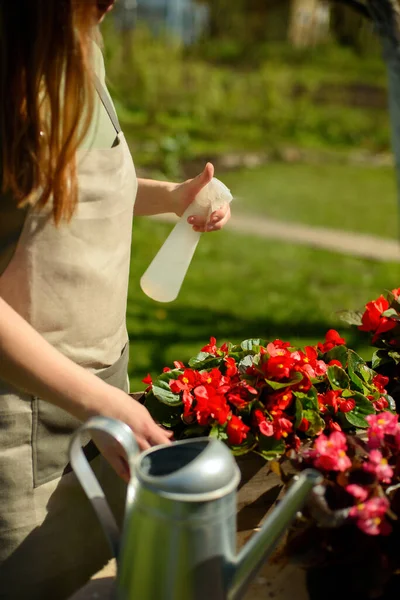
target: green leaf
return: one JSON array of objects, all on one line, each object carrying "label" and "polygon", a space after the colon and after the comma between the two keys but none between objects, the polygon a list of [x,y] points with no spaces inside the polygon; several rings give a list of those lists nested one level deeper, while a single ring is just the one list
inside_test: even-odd
[{"label": "green leaf", "polygon": [[356,371],[363,365],[365,365],[365,361],[357,354],[354,351],[350,350],[348,352],[348,370],[350,378],[353,383],[358,390],[358,391],[363,392],[365,391],[365,387],[363,382],[361,378],[357,375]]},{"label": "green leaf", "polygon": [[363,312],[359,311],[353,311],[343,310],[345,311],[340,311],[337,313],[340,319],[347,323],[351,325],[359,326],[362,325],[362,318]]},{"label": "green leaf", "polygon": [[316,388],[311,388],[306,394],[301,392],[295,392],[295,396],[300,400],[302,404],[304,409],[319,411],[319,406],[317,392]]},{"label": "green leaf", "polygon": [[163,426],[172,429],[181,423],[181,415],[182,411],[180,406],[178,407],[164,404],[157,399],[151,391],[146,396],[144,405],[150,413],[154,420]]},{"label": "green leaf", "polygon": [[396,412],[396,405],[395,401],[391,396],[387,394],[388,395],[384,395],[384,396],[387,400],[389,404],[389,407],[392,412]]},{"label": "green leaf", "polygon": [[400,313],[400,297],[398,298],[390,291],[388,289],[387,294],[387,299],[391,308],[393,308],[398,312]]},{"label": "green leaf", "polygon": [[257,447],[257,442],[256,438],[252,435],[248,434],[246,439],[243,444],[237,446],[228,444],[231,451],[233,455],[237,456],[241,456],[250,452]]},{"label": "green leaf", "polygon": [[173,369],[171,370],[166,372],[159,375],[156,380],[155,383],[159,382],[160,381],[167,382],[167,383],[171,380],[175,380],[179,378],[179,376],[183,373],[183,369]]},{"label": "green leaf", "polygon": [[172,392],[167,382],[159,379],[153,383],[152,392],[157,399],[164,404],[171,406],[177,406],[182,405],[182,400],[179,394],[176,394]]},{"label": "green leaf", "polygon": [[[376,351],[375,351],[372,358],[372,368],[376,370],[377,369],[383,365],[387,364],[387,363],[391,362],[391,358],[386,350],[381,349]],[[399,358],[400,360],[400,356],[399,354]]]},{"label": "green leaf", "polygon": [[212,354],[204,352],[200,352],[197,356],[190,359],[189,364],[190,367],[198,370],[217,367],[223,362],[223,357],[217,357]]},{"label": "green leaf", "polygon": [[241,343],[241,348],[246,351],[248,351],[255,350],[257,353],[262,343],[262,340],[258,339],[248,339],[250,340],[246,340]]},{"label": "green leaf", "polygon": [[295,415],[294,428],[297,429],[300,424],[303,417],[303,406],[301,401],[300,398],[296,397],[295,402]]},{"label": "green leaf", "polygon": [[207,436],[208,434],[208,427],[204,427],[199,425],[192,425],[194,426],[185,427],[185,428],[179,437],[179,439],[183,439],[199,437]]},{"label": "green leaf", "polygon": [[304,418],[308,420],[311,425],[305,434],[311,437],[315,436],[319,433],[325,428],[325,421],[321,417],[318,412],[311,410],[304,410],[302,416]]},{"label": "green leaf", "polygon": [[347,363],[348,359],[348,351],[345,345],[340,345],[333,348],[324,355],[324,361],[328,363],[332,360],[337,360],[345,367]]},{"label": "green leaf", "polygon": [[300,372],[296,372],[294,377],[288,382],[284,383],[273,381],[266,379],[265,380],[266,382],[272,389],[277,390],[284,389],[284,388],[293,386],[300,382],[303,378],[302,374]]},{"label": "green leaf", "polygon": [[372,383],[372,379],[377,374],[365,364],[364,365],[360,365],[359,370],[360,373],[365,382],[365,383],[370,384]]},{"label": "green leaf", "polygon": [[346,372],[341,368],[335,365],[328,367],[327,375],[333,389],[345,389],[349,387],[350,381],[348,376]]},{"label": "green leaf", "polygon": [[400,321],[400,316],[397,311],[393,308],[390,308],[385,311],[382,314],[383,317],[391,318],[397,321]]},{"label": "green leaf", "polygon": [[282,438],[279,440],[272,436],[270,437],[264,436],[260,434],[259,437],[259,448],[258,453],[262,456],[267,460],[271,460],[284,453],[286,448],[284,440]]},{"label": "green leaf", "polygon": [[365,418],[367,415],[375,413],[375,410],[371,402],[364,396],[358,392],[354,392],[351,397],[355,400],[356,404],[355,408],[351,411],[347,413],[344,413],[346,421],[355,427],[360,428],[367,428],[368,424]]},{"label": "green leaf", "polygon": [[247,355],[239,362],[238,367],[239,372],[243,374],[246,373],[247,369],[253,365],[254,360],[254,356],[252,355]]},{"label": "green leaf", "polygon": [[226,441],[228,438],[225,428],[225,426],[223,426],[217,423],[213,425],[209,434],[209,437],[219,439],[219,440]]},{"label": "green leaf", "polygon": [[396,364],[400,363],[400,353],[395,351],[390,351],[389,350],[388,355]]}]

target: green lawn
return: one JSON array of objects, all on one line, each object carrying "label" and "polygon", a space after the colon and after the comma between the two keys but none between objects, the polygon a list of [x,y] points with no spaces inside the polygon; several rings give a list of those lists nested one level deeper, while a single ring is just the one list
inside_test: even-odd
[{"label": "green lawn", "polygon": [[394,169],[341,165],[316,165],[273,163],[261,168],[226,173],[221,176],[236,198],[235,211],[261,215],[271,218],[371,234],[381,237],[398,238],[398,210]]},{"label": "green lawn", "polygon": [[[168,233],[170,226],[138,218],[135,224],[127,320],[131,343],[130,376],[133,390],[143,389],[142,378],[149,371],[155,374],[175,359],[185,360],[198,351],[213,334],[221,343],[226,340],[237,342],[249,337],[281,338],[300,343],[316,343],[329,327],[339,327],[352,346],[368,356],[369,352],[365,336],[342,325],[336,313],[340,310],[361,308],[366,302],[380,294],[383,289],[399,286],[399,265],[372,262],[303,247],[224,232],[203,236],[179,297],[174,303],[164,305],[151,301],[140,290],[139,279]],[[380,219],[380,211],[376,209],[376,220]]]}]

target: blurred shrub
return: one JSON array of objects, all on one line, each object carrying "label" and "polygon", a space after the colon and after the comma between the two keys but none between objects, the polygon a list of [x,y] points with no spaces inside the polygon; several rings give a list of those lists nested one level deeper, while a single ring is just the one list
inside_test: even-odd
[{"label": "blurred shrub", "polygon": [[[368,60],[357,57],[348,50],[329,46],[299,52],[281,45],[258,46],[258,59],[252,65],[238,60],[239,53],[233,42],[214,43],[214,61],[210,55],[212,46],[204,43],[201,49],[187,51],[175,40],[154,38],[144,29],[138,29],[134,36],[131,62],[123,61],[118,36],[109,25],[105,32],[105,49],[107,57],[110,86],[120,105],[121,118],[139,152],[144,150],[144,141],[154,143],[153,159],[164,171],[173,174],[182,158],[198,151],[212,153],[219,151],[273,147],[285,143],[318,146],[334,146],[338,148],[363,147],[373,151],[388,149],[389,137],[384,66],[377,57]],[[223,65],[227,58],[237,63],[235,67]],[[209,61],[199,57],[203,52]]]}]

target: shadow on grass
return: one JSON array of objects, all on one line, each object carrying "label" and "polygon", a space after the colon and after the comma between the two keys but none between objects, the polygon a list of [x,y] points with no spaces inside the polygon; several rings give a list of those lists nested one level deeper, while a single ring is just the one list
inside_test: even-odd
[{"label": "shadow on grass", "polygon": [[[253,318],[245,316],[245,305],[241,317],[228,312],[206,309],[197,310],[192,307],[168,307],[160,321],[154,315],[154,310],[150,315],[146,308],[136,307],[136,311],[128,310],[128,322],[138,324],[129,328],[130,343],[140,349],[140,344],[146,344],[149,361],[153,372],[161,372],[163,368],[168,365],[171,359],[169,350],[173,346],[188,346],[188,356],[175,356],[176,360],[186,361],[194,354],[189,348],[196,347],[198,352],[208,341],[211,336],[216,337],[219,345],[228,340],[237,343],[250,338],[261,338],[265,340],[280,339],[297,343],[315,344],[319,341],[323,341],[327,330],[332,327],[338,327],[344,335],[349,347],[357,351],[368,346],[368,337],[355,329],[348,329],[346,325],[328,323],[322,320],[316,321],[308,321],[292,319],[290,323],[274,321],[273,317],[262,318],[258,317]],[[130,365],[130,376],[134,375],[134,364]]]}]

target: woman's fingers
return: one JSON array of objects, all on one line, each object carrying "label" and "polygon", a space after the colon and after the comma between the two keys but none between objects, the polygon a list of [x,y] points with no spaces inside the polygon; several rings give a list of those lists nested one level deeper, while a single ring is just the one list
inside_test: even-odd
[{"label": "woman's fingers", "polygon": [[230,206],[228,205],[218,210],[213,212],[210,216],[208,220],[198,216],[193,215],[193,216],[188,218],[188,221],[192,226],[195,231],[202,232],[206,232],[217,231],[223,228],[229,220],[231,215],[230,210]]}]

